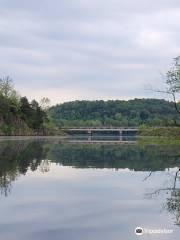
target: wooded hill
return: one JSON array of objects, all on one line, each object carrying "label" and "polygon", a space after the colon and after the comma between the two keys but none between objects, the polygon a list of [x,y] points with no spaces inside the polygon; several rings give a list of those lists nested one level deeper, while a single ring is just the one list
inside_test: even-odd
[{"label": "wooded hill", "polygon": [[78,101],[68,102],[49,108],[49,114],[53,122],[59,127],[82,126],[95,126],[93,127],[102,126],[138,126],[144,124],[151,126],[166,126],[178,124],[180,121],[180,116],[176,111],[174,107],[174,103],[165,100],[157,99],[135,99],[127,101],[114,100],[105,101],[101,100],[97,101]]},{"label": "wooded hill", "polygon": [[[85,127],[89,126],[93,127],[106,126],[139,126],[144,124],[148,126],[174,126],[180,124],[180,114],[177,113],[173,102],[157,99],[137,99],[126,101],[118,100],[114,100],[105,101],[101,100],[97,101],[78,101],[68,102],[48,108],[34,100],[29,102],[27,98],[19,96],[13,86],[12,80],[8,78],[0,79],[0,135],[49,135],[62,134],[59,128],[68,127]],[[176,107],[180,107],[180,103],[178,103]]]},{"label": "wooded hill", "polygon": [[12,80],[7,77],[0,80],[0,135],[43,135],[48,134],[50,123],[46,111],[44,111],[37,101],[33,100],[30,103],[26,97],[21,97],[16,91],[13,86]]},{"label": "wooded hill", "polygon": [[5,96],[0,95],[0,135],[28,135],[43,134],[44,128],[44,124],[47,118],[46,114],[40,107],[36,101],[34,99],[30,104],[28,101],[26,97],[24,97],[20,98],[18,102],[15,102],[11,99],[3,97]]}]

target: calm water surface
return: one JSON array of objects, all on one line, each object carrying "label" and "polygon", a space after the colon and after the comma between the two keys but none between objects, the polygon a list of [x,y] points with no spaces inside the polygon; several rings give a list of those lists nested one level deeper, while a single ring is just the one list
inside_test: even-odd
[{"label": "calm water surface", "polygon": [[[68,142],[53,138],[49,139],[0,140],[0,240],[105,240],[160,239],[180,240],[180,234],[180,147],[173,145],[162,146],[152,145],[142,146],[132,142],[128,144],[97,143],[91,144],[85,144],[81,142]],[[160,234],[136,236],[133,230],[138,226],[151,229],[165,228],[174,230],[172,234]]]}]

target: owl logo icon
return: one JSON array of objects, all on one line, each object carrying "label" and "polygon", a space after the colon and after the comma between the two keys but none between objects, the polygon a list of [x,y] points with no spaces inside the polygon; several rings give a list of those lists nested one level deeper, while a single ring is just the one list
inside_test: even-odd
[{"label": "owl logo icon", "polygon": [[139,235],[143,235],[143,231],[144,232],[142,227],[137,227],[135,230],[135,234],[141,236]]}]

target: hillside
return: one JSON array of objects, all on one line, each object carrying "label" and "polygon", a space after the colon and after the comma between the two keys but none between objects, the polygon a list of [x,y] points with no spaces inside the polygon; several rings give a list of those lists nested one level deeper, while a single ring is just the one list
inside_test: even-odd
[{"label": "hillside", "polygon": [[30,103],[26,97],[22,97],[18,94],[14,88],[12,81],[9,77],[5,78],[0,79],[0,135],[40,135],[51,134],[50,130],[52,130],[46,111],[44,111],[37,101],[33,100]]},{"label": "hillside", "polygon": [[28,102],[27,98],[24,97],[19,99],[18,101],[14,101],[13,99],[7,98],[2,95],[0,95],[0,135],[28,135],[43,134],[44,126],[44,124],[46,120],[46,113],[40,108],[38,104],[35,100],[30,103]]},{"label": "hillside", "polygon": [[136,99],[127,101],[116,100],[102,101],[104,100],[96,101],[78,101],[68,102],[49,108],[49,114],[51,118],[56,125],[60,127],[79,126],[138,126],[144,124],[151,126],[165,126],[172,125],[179,121],[180,119],[179,115],[175,111],[173,102],[157,99]]}]

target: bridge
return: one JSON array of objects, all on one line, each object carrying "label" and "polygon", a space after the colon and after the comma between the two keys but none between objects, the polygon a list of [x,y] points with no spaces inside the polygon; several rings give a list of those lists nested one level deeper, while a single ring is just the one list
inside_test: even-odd
[{"label": "bridge", "polygon": [[134,134],[138,132],[138,128],[134,127],[84,127],[80,127],[78,128],[62,128],[63,131],[70,134],[71,133],[83,133],[87,134],[91,136],[94,134],[92,133],[117,133],[121,136],[126,133],[134,133]]}]

